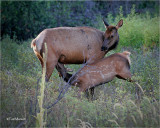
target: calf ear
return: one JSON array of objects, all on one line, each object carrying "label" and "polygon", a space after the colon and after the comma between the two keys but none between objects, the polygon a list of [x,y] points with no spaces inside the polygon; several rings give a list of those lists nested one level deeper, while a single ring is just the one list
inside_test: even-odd
[{"label": "calf ear", "polygon": [[103,22],[106,28],[110,25],[104,20],[104,19],[103,17]]},{"label": "calf ear", "polygon": [[117,30],[118,29],[123,25],[123,20],[121,19],[116,26]]}]

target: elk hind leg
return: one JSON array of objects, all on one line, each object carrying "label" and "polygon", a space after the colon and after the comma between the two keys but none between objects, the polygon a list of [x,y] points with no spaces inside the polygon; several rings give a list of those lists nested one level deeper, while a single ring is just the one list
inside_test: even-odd
[{"label": "elk hind leg", "polygon": [[55,57],[51,57],[53,58],[47,59],[46,66],[46,82],[48,82],[56,65],[57,65],[58,59]]}]

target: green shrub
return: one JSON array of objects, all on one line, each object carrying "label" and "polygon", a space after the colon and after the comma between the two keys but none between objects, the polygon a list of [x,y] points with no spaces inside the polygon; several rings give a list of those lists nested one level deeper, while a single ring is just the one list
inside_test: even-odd
[{"label": "green shrub", "polygon": [[[126,16],[123,16],[123,9],[124,8],[120,7],[119,14],[114,19],[111,13],[108,14],[107,21],[112,25],[116,25],[120,19],[123,19],[123,25],[119,30],[120,41],[119,42],[118,49],[120,49],[123,47],[129,47],[140,48],[143,46],[149,48],[149,49],[159,45],[159,17],[157,16],[151,17],[149,13],[147,12],[146,14],[140,15],[136,14],[135,11],[135,7],[133,6],[131,13]],[[98,26],[100,29],[104,31],[104,26],[101,20],[101,17],[99,17],[99,21]]]},{"label": "green shrub", "polygon": [[6,36],[1,43],[1,48],[2,46],[1,52],[2,56],[1,61],[2,59],[2,67],[5,67],[7,69],[11,69],[16,66],[16,65],[18,62],[17,50],[19,45],[15,42],[17,41],[13,39],[13,40],[9,38],[11,37],[7,36]]}]

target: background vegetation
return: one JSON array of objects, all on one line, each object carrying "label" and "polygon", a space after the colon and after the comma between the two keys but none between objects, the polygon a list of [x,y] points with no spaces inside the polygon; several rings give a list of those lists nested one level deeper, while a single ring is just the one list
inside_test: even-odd
[{"label": "background vegetation", "polygon": [[[147,10],[151,15],[149,16],[155,17],[153,16],[158,15],[159,10],[159,6],[158,1],[122,1],[116,1],[118,2],[110,1],[55,1],[49,1],[45,2],[45,1],[38,0],[36,1],[19,1],[18,3],[15,1],[3,1],[1,4],[1,24],[2,24],[1,28],[2,36],[6,35],[7,34],[12,38],[16,37],[19,40],[28,40],[26,39],[36,37],[43,29],[47,28],[63,26],[89,26],[94,27],[99,29],[99,23],[97,22],[102,22],[102,17],[107,17],[109,13],[113,15],[112,19],[106,19],[109,21],[115,20],[115,16],[117,16],[119,11],[120,6],[123,6],[123,10],[121,10],[123,15],[126,16],[130,14],[133,3],[135,6],[135,10],[136,14],[144,14]],[[23,42],[18,42],[21,43]]]},{"label": "background vegetation", "polygon": [[[41,1],[33,2],[13,2],[7,1],[1,3],[1,28],[2,30],[0,55],[1,57],[1,71],[0,71],[2,87],[1,96],[1,127],[35,127],[36,125],[35,109],[39,112],[36,99],[38,80],[41,76],[41,68],[40,63],[30,47],[31,40],[41,31],[46,28],[62,26],[91,26],[104,31],[105,29],[102,21],[102,17],[105,17],[109,23],[115,25],[122,18],[124,21],[123,27],[119,29],[120,41],[117,49],[108,53],[107,56],[116,52],[120,52],[127,50],[131,52],[131,71],[135,80],[140,84],[145,92],[143,98],[140,102],[137,99],[137,88],[131,83],[122,80],[116,79],[109,83],[103,85],[96,88],[95,96],[93,101],[88,101],[84,95],[80,101],[77,97],[77,88],[71,87],[63,99],[58,104],[54,106],[45,118],[46,123],[46,127],[97,127],[158,127],[160,124],[159,95],[159,25],[158,2],[149,2],[144,1],[138,2],[131,2],[127,1],[123,2],[103,1],[81,1],[77,2],[63,1],[45,2]],[[44,108],[54,102],[59,93],[60,89],[66,84],[59,77],[56,69],[51,78],[50,82],[46,85],[44,101]],[[76,72],[82,65],[65,65]],[[17,120],[17,121],[13,118],[25,118],[25,121]]]}]

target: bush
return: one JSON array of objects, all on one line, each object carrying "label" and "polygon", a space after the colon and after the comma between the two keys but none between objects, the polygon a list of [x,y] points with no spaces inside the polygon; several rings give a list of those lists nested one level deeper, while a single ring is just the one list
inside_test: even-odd
[{"label": "bush", "polygon": [[18,40],[26,40],[36,35],[41,31],[47,27],[50,27],[50,25],[55,23],[55,21],[51,14],[51,12],[49,12],[50,6],[49,7],[50,2],[38,1],[18,1],[20,2],[12,1],[3,1],[1,10],[2,10],[1,22],[2,26],[1,31],[2,29],[2,36],[6,35],[7,33],[12,39],[15,35]]},{"label": "bush", "polygon": [[[132,10],[131,8],[131,13],[126,16],[127,17],[123,16],[123,9],[124,8],[120,7],[119,14],[114,19],[111,13],[107,15],[107,20],[109,23],[110,24],[116,25],[120,19],[123,19],[123,25],[119,30],[119,35],[120,39],[118,47],[118,49],[121,49],[122,47],[126,47],[130,46],[136,48],[140,48],[143,46],[145,50],[146,48],[149,49],[159,45],[159,18],[158,16],[152,17],[150,15],[147,11],[146,14],[140,15],[138,15],[135,11],[135,7],[133,6]],[[99,28],[104,31],[105,30],[104,27],[103,23],[101,22],[101,18],[99,18],[99,22],[100,21],[98,25]]]}]

